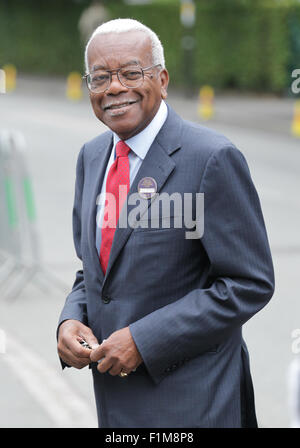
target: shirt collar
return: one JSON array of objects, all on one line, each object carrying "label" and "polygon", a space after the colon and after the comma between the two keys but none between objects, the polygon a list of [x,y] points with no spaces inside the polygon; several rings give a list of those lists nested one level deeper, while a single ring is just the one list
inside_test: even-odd
[{"label": "shirt collar", "polygon": [[[124,141],[131,149],[139,158],[143,160],[157,135],[164,123],[168,115],[168,111],[166,103],[162,100],[159,108],[156,114],[152,120],[146,128],[136,135]],[[120,139],[116,133],[113,133],[114,143],[114,149]]]}]

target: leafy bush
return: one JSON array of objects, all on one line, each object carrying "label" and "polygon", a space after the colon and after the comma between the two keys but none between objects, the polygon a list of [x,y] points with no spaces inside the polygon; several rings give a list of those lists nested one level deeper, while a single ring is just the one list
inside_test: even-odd
[{"label": "leafy bush", "polygon": [[[127,6],[121,0],[105,1],[112,17],[130,17],[141,21],[156,31],[164,45],[167,64],[173,84],[180,85],[188,78],[197,86],[208,83],[217,88],[260,89],[276,92],[284,91],[290,83],[290,72],[292,68],[300,67],[300,4],[294,0],[285,0],[280,2],[273,0],[197,0],[197,22],[193,31],[183,30],[180,21],[180,0],[154,0],[152,4]],[[87,0],[19,0],[0,0],[0,66],[9,63],[15,64],[19,71],[40,74],[66,75],[73,70],[83,71],[83,47],[78,30],[78,20],[82,11],[91,3]],[[190,31],[195,39],[195,46],[190,64],[186,65],[182,48],[182,37]]]}]

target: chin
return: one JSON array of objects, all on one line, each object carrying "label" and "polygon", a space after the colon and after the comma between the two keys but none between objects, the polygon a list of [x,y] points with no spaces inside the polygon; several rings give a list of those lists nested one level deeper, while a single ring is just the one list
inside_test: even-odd
[{"label": "chin", "polygon": [[121,131],[119,127],[118,129],[110,129],[114,132],[123,140],[127,140],[132,137],[136,134],[139,132],[134,130],[130,132],[128,129],[122,130]]},{"label": "chin", "polygon": [[110,122],[105,124],[114,132],[124,140],[129,138],[139,132],[139,128],[138,125],[134,126],[131,124],[125,122],[121,124],[115,124]]}]

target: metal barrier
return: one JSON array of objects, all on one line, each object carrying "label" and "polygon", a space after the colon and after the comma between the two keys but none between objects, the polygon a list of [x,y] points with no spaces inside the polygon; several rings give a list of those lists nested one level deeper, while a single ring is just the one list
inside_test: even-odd
[{"label": "metal barrier", "polygon": [[17,297],[28,282],[35,281],[44,292],[49,292],[49,285],[58,288],[67,294],[69,288],[61,280],[45,269],[42,265],[35,206],[30,175],[26,162],[26,143],[23,135],[19,132],[1,130],[0,135],[0,297],[4,297],[10,300]]}]

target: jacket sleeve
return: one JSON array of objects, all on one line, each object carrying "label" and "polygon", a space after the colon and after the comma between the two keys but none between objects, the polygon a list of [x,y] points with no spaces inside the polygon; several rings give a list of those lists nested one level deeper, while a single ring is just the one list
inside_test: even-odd
[{"label": "jacket sleeve", "polygon": [[233,146],[228,146],[212,154],[207,162],[200,186],[200,192],[204,192],[204,217],[205,227],[201,242],[209,260],[209,283],[207,288],[193,290],[178,300],[151,313],[130,325],[132,335],[147,368],[155,383],[159,383],[170,372],[170,366],[179,364],[208,350],[226,340],[234,330],[241,326],[268,303],[274,292],[274,276],[272,260],[263,217],[258,196],[252,181],[245,157]]},{"label": "jacket sleeve", "polygon": [[[86,299],[84,277],[83,270],[77,271],[75,281],[73,285],[72,290],[66,299],[65,304],[59,318],[57,330],[57,337],[58,333],[59,327],[63,321],[70,319],[78,320],[86,325],[87,323],[87,314]],[[84,145],[79,154],[77,162],[76,171],[75,196],[73,210],[73,234],[74,244],[77,256],[82,261],[81,248],[81,217],[82,195],[84,178],[83,155]]]}]

